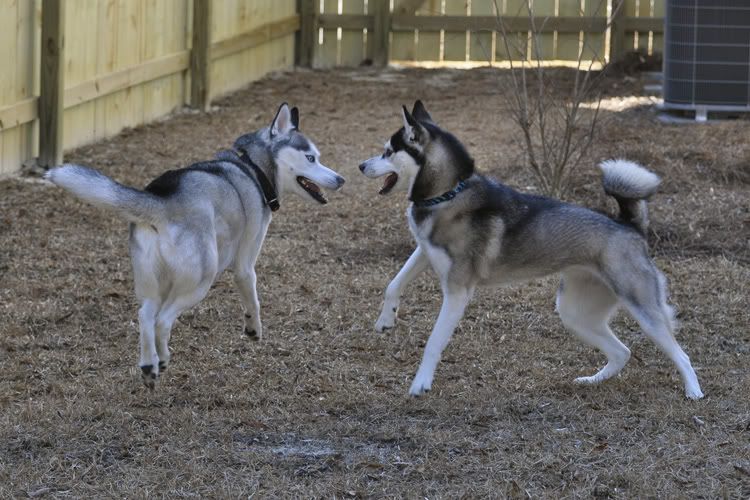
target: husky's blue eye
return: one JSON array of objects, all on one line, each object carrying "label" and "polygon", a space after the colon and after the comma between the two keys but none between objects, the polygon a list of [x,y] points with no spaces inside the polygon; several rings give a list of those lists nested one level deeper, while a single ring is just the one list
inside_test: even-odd
[{"label": "husky's blue eye", "polygon": [[315,161],[315,157],[312,155],[306,155],[306,159],[311,163],[314,163]]}]

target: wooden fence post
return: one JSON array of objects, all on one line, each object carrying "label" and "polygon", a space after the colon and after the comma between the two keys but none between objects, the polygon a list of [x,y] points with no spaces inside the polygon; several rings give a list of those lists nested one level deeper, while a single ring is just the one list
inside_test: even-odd
[{"label": "wooden fence post", "polygon": [[610,33],[609,62],[614,62],[619,60],[625,53],[625,31],[624,27],[625,7],[625,0],[613,0],[610,27]]},{"label": "wooden fence post", "polygon": [[391,19],[389,9],[389,0],[371,0],[374,8],[374,27],[372,37],[372,58],[374,66],[387,66],[389,61],[389,34],[391,26]]},{"label": "wooden fence post", "polygon": [[64,33],[65,11],[65,0],[44,0],[42,6],[42,13],[40,95],[38,103],[38,111],[40,123],[39,142],[39,165],[46,167],[51,167],[62,164],[63,158],[64,70],[64,52],[65,38]]},{"label": "wooden fence post", "polygon": [[317,38],[318,27],[317,16],[316,0],[298,0],[298,13],[300,17],[300,29],[297,36],[296,65],[304,67],[312,67],[314,61]]},{"label": "wooden fence post", "polygon": [[211,61],[210,55],[211,41],[211,34],[212,0],[193,0],[193,24],[192,47],[190,58],[191,92],[190,106],[205,111],[209,110],[210,102],[210,83]]}]

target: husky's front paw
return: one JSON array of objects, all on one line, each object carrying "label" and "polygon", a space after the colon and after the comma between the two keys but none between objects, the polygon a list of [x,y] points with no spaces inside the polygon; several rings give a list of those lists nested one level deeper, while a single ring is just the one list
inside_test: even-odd
[{"label": "husky's front paw", "polygon": [[697,387],[687,388],[685,393],[687,398],[691,399],[692,400],[697,400],[701,399],[705,396],[704,395],[700,388],[700,387],[695,386]]},{"label": "husky's front paw", "polygon": [[262,326],[259,318],[251,316],[246,314],[245,319],[244,334],[249,338],[254,341],[259,341],[262,337]]},{"label": "husky's front paw", "polygon": [[393,307],[391,308],[384,308],[375,324],[375,329],[378,333],[382,333],[386,330],[394,328],[395,324],[397,308]]},{"label": "husky's front paw", "polygon": [[145,386],[150,390],[154,390],[157,380],[159,376],[159,365],[140,365],[142,380]]},{"label": "husky's front paw", "polygon": [[414,380],[409,391],[409,394],[414,397],[418,397],[423,395],[431,390],[432,378],[421,377],[420,375],[417,375]]}]

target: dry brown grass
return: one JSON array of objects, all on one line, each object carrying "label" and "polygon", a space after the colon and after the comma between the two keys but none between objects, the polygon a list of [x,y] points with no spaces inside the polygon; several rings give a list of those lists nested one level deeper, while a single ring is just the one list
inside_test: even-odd
[{"label": "dry brown grass", "polygon": [[[708,398],[699,402],[685,401],[677,373],[628,319],[620,315],[613,326],[636,355],[620,377],[597,387],[577,387],[571,380],[600,366],[602,357],[566,334],[553,310],[554,279],[477,294],[438,370],[433,391],[426,398],[410,399],[406,394],[441,299],[434,279],[427,274],[413,284],[404,300],[398,329],[384,336],[372,332],[384,287],[412,250],[401,197],[378,198],[379,183],[358,175],[356,164],[375,153],[400,123],[399,106],[421,97],[437,119],[463,139],[483,169],[522,189],[533,187],[531,176],[515,167],[520,151],[511,139],[512,125],[501,110],[503,71],[355,71],[290,73],[265,80],[219,102],[212,115],[182,115],[73,152],[68,159],[94,166],[124,182],[142,185],[163,170],[209,157],[239,134],[265,124],[282,99],[301,107],[303,128],[316,140],[325,161],[348,177],[346,188],[321,210],[287,199],[273,221],[257,268],[266,340],[252,344],[242,337],[241,304],[228,276],[221,278],[206,300],[181,318],[172,337],[173,363],[153,394],[142,387],[137,370],[136,310],[123,222],[27,177],[0,182],[0,496],[109,497],[181,496],[376,497],[724,497],[750,498],[750,312],[750,201],[747,173],[750,125],[746,120],[702,126],[663,125],[646,106],[602,114],[599,140],[571,198],[597,209],[614,208],[600,191],[594,161],[619,154],[644,162],[666,178],[662,191],[652,200],[653,252],[669,279],[682,326],[679,337],[697,369]],[[639,89],[638,81],[609,80],[607,98],[617,99]]]}]

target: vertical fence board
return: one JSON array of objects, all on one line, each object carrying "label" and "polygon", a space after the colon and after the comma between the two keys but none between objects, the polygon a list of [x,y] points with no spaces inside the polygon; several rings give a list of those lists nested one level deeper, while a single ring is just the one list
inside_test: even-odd
[{"label": "vertical fence board", "polygon": [[[573,61],[578,59],[580,48],[580,33],[557,33],[556,48],[555,58],[560,60]],[[580,4],[578,0],[572,1],[558,0],[558,12],[561,17],[577,17],[581,15]]]},{"label": "vertical fence board", "polygon": [[[264,73],[275,69],[277,63],[283,56],[283,51],[284,41],[280,38],[276,38],[266,43],[264,48],[258,47],[253,49],[256,53],[260,52],[265,54],[265,60],[263,66],[265,70]],[[271,22],[281,18],[284,6],[282,1],[276,1],[271,3],[265,8],[264,23]]]},{"label": "vertical fence board", "polygon": [[[639,31],[637,34],[637,48],[646,52],[648,51],[649,41],[649,31]],[[638,0],[637,6],[636,17],[650,17],[650,0]]]},{"label": "vertical fence board", "polygon": [[390,43],[390,60],[397,61],[412,61],[416,60],[416,43],[415,41],[416,31],[399,31],[397,32],[392,32]]},{"label": "vertical fence board", "polygon": [[[539,33],[532,37],[532,59],[551,60],[556,58],[555,49],[555,33]],[[550,18],[555,16],[556,6],[555,0],[534,0],[532,4],[533,6],[533,12],[535,16]],[[543,24],[535,27],[538,31],[543,28]]]},{"label": "vertical fence board", "polygon": [[209,106],[211,95],[210,81],[212,73],[210,57],[210,46],[213,39],[212,30],[214,28],[212,2],[208,0],[193,0],[193,22],[192,45],[190,62],[191,86],[191,105],[196,108],[204,110]]},{"label": "vertical fence board", "polygon": [[[63,137],[65,50],[64,44],[65,34],[65,2],[57,0],[45,0],[42,16],[42,35],[41,84],[39,104],[39,117],[41,126],[40,141],[40,164],[49,167],[60,164],[63,156]],[[7,146],[7,141],[3,144]]]},{"label": "vertical fence board", "polygon": [[298,12],[300,16],[300,30],[298,34],[296,53],[296,63],[301,66],[306,67],[311,67],[315,56],[315,47],[317,44],[317,28],[316,24],[317,14],[316,0],[299,0],[298,5]]},{"label": "vertical fence board", "polygon": [[[416,35],[416,59],[426,61],[440,61],[440,31],[418,31]],[[441,14],[441,2],[438,0],[425,0],[421,7],[417,10],[416,14],[431,16]]]},{"label": "vertical fence board", "polygon": [[[501,31],[496,38],[496,60],[522,60],[528,58],[528,48],[529,32],[505,32],[506,41]],[[527,0],[504,0],[505,9],[502,15],[509,16],[518,16],[523,17],[528,15]],[[499,1],[497,5],[501,5]]]},{"label": "vertical fence board", "polygon": [[[663,53],[664,49],[664,37],[663,33],[653,33],[652,53]],[[652,17],[661,18],[665,18],[666,0],[654,0],[654,8],[652,13]]]},{"label": "vertical fence board", "polygon": [[[123,0],[121,6],[123,10],[118,27],[118,50],[117,57],[120,68],[124,69],[136,65],[141,62],[141,45],[143,41],[142,31],[143,25],[142,15],[144,0]],[[143,85],[137,85],[114,94],[120,98],[120,106],[121,114],[115,122],[115,126],[118,132],[126,127],[131,127],[143,122]]]},{"label": "vertical fence board", "polygon": [[[592,60],[604,62],[605,58],[605,38],[604,33],[592,33],[589,28],[582,33],[583,40],[582,59],[587,60]],[[585,0],[583,15],[590,17],[596,17],[606,19],[607,13],[607,0]]]},{"label": "vertical fence board", "polygon": [[[444,31],[444,52],[443,59],[446,61],[466,61],[466,53],[467,31]],[[445,0],[445,10],[444,14],[453,16],[460,15],[467,15],[467,0]]]},{"label": "vertical fence board", "polygon": [[[321,68],[335,67],[338,62],[338,50],[337,29],[324,29],[322,43],[318,45],[316,61],[316,67]],[[323,0],[322,10],[321,13],[330,14],[334,14],[338,13],[338,4],[337,0]]]},{"label": "vertical fence board", "polygon": [[368,57],[372,58],[373,64],[377,66],[384,66],[388,64],[390,37],[390,4],[389,0],[369,0],[368,5],[369,14],[374,16],[374,26],[372,32],[368,32],[367,41],[367,51]]},{"label": "vertical fence board", "polygon": [[608,59],[610,62],[619,60],[626,50],[626,39],[623,21],[625,14],[625,0],[611,0],[611,16],[610,39]]},{"label": "vertical fence board", "polygon": [[[232,38],[236,34],[262,23],[268,8],[268,0],[255,2],[249,6],[245,0],[226,0],[221,4],[214,4],[222,8],[217,8],[213,13],[211,42],[214,43]],[[240,73],[243,69],[249,78],[261,72],[266,63],[252,49],[211,61],[212,66],[211,73],[212,97],[218,96],[241,86],[244,79]]]},{"label": "vertical fence board", "polygon": [[[475,61],[483,61],[489,63],[493,62],[493,33],[486,31],[475,31],[470,33],[469,59]],[[472,0],[471,7],[471,15],[478,16],[490,16],[494,15],[494,0]]]},{"label": "vertical fence board", "polygon": [[[279,37],[268,43],[272,57],[267,71],[273,71],[293,65],[295,57],[295,35],[291,34],[283,37]],[[266,22],[276,21],[295,14],[296,12],[296,0],[279,0],[273,3],[274,6],[273,17]],[[262,46],[255,49],[258,51],[264,51]]]},{"label": "vertical fence board", "polygon": [[[16,92],[16,75],[18,63],[14,60],[16,52],[17,38],[17,31],[16,27],[17,19],[18,0],[5,0],[2,5],[3,13],[0,17],[0,61],[4,61],[3,65],[5,66],[5,61],[14,61],[14,64],[9,64],[0,71],[0,107],[17,103]],[[20,166],[18,155],[18,127],[4,123],[0,138],[0,173],[13,171]]]},{"label": "vertical fence board", "polygon": [[[97,8],[79,1],[69,2],[66,8],[66,31],[68,35],[66,39],[66,86],[70,87],[95,77],[102,72],[97,68],[98,24],[99,17]],[[97,137],[97,108],[100,104],[94,101],[82,103],[66,103],[66,109],[64,119],[66,133],[65,138],[65,147],[94,141]],[[76,29],[82,23],[92,29],[82,30]]]},{"label": "vertical fence board", "polygon": [[[15,97],[18,102],[35,95],[35,84],[36,70],[35,57],[31,57],[39,46],[36,30],[36,19],[37,9],[36,2],[32,0],[18,3],[17,30],[17,47],[15,63],[17,67],[15,84],[16,90]],[[34,156],[38,143],[35,124],[31,123],[18,125],[19,140],[15,164],[19,165],[25,160]],[[3,169],[0,165],[0,173]]]},{"label": "vertical fence board", "polygon": [[[341,59],[339,64],[343,66],[357,66],[362,62],[365,57],[364,37],[363,30],[350,30],[346,29],[342,31],[340,46]],[[364,0],[343,0],[342,5],[342,14],[364,14],[366,13]]]},{"label": "vertical fence board", "polygon": [[[115,29],[117,9],[116,0],[103,0],[97,3],[96,16],[96,42],[95,46],[96,54],[96,75],[102,75],[113,72],[115,68]],[[96,137],[106,137],[108,133],[106,126],[107,121],[106,117],[108,106],[104,99],[97,99],[92,102],[95,108],[95,115],[93,127]],[[73,133],[77,135],[81,132],[76,129]],[[75,113],[75,109],[65,114]],[[68,144],[74,147],[75,141]]]},{"label": "vertical fence board", "polygon": [[[624,0],[623,9],[623,16],[633,17],[638,15],[639,8],[639,0]],[[624,36],[624,50],[625,52],[634,50],[636,46],[635,43],[636,34],[632,32],[626,32]]]},{"label": "vertical fence board", "polygon": [[[22,7],[22,0],[13,0],[6,6],[8,10],[3,33],[0,37],[3,45],[0,49],[0,61],[8,61],[7,68],[3,65],[4,70],[0,83],[0,108],[5,104],[12,104],[21,100],[22,93],[20,93],[17,85],[18,79],[23,77],[25,67],[14,59],[20,48],[18,35],[21,31],[19,21],[19,11]],[[2,132],[2,141],[3,147],[0,148],[0,173],[4,170],[12,171],[19,167],[23,161],[22,146],[23,125],[6,124],[7,128]]]},{"label": "vertical fence board", "polygon": [[[144,61],[150,60],[157,57],[176,53],[187,49],[187,38],[186,33],[188,4],[183,0],[171,0],[167,2],[160,0],[149,0],[153,2],[152,7],[146,10],[146,17],[148,25],[144,27],[146,34]],[[153,82],[149,82],[144,89],[144,121],[148,122],[173,111],[185,101],[184,86],[185,73],[181,72],[161,78]],[[153,20],[149,19],[151,10],[156,11]],[[150,47],[151,43],[155,43],[155,47]]]}]

